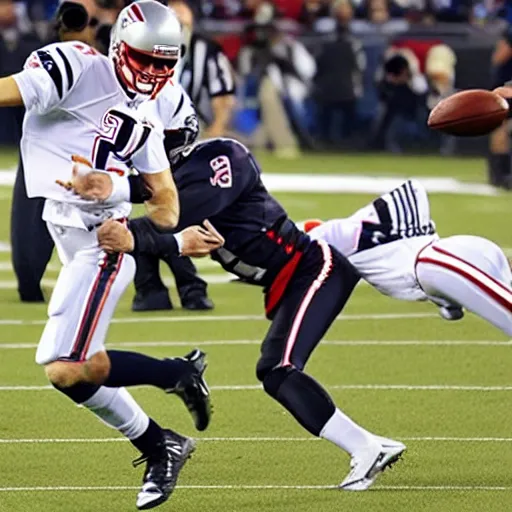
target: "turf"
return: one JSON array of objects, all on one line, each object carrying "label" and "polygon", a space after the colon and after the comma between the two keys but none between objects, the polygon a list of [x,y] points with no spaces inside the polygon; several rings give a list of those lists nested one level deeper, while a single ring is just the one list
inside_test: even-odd
[{"label": "turf", "polygon": [[[449,323],[441,320],[429,304],[407,304],[382,297],[365,285],[359,286],[341,318],[334,325],[310,361],[310,372],[328,387],[339,406],[367,428],[404,441],[409,447],[403,461],[384,475],[370,492],[350,494],[333,489],[348,471],[349,458],[329,443],[310,438],[286,413],[259,389],[254,370],[261,340],[269,326],[262,316],[262,293],[257,289],[234,283],[210,285],[216,310],[206,315],[188,314],[178,309],[168,314],[134,314],[130,312],[131,289],[123,298],[108,336],[111,346],[143,351],[156,356],[181,355],[192,346],[202,346],[209,356],[208,377],[215,409],[211,428],[199,436],[198,450],[183,472],[179,486],[169,503],[156,510],[178,510],[182,512],[332,512],[346,510],[353,512],[420,512],[427,511],[478,512],[509,511],[512,498],[510,471],[512,463],[511,346],[504,335],[470,314],[462,322]],[[141,469],[133,470],[129,461],[137,455],[131,446],[89,414],[49,388],[40,368],[34,364],[34,350],[44,324],[46,305],[21,305],[17,299],[8,251],[0,254],[0,512],[121,512],[133,510]],[[483,182],[485,165],[479,160],[316,156],[286,163],[264,156],[264,168],[274,172],[308,172],[312,167],[327,172],[355,172],[394,175],[447,175]],[[509,194],[491,198],[444,195],[431,196],[433,215],[441,234],[472,233],[489,237],[506,248],[512,248]],[[372,199],[366,195],[282,194],[278,196],[296,220],[314,216],[326,218],[348,214]],[[151,389],[134,389],[135,398],[161,423],[196,436],[186,408],[176,399]],[[8,241],[10,190],[0,188],[0,241]],[[202,274],[220,275],[221,270],[205,261],[199,262]],[[0,155],[1,168],[13,164],[13,154]],[[56,261],[47,274],[48,283],[57,278]],[[170,291],[178,307],[175,290]]]}]

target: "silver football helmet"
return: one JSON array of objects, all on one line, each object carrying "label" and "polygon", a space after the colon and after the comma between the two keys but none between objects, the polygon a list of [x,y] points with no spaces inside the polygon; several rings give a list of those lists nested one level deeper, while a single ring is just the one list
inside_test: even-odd
[{"label": "silver football helmet", "polygon": [[118,77],[129,91],[154,97],[165,85],[174,73],[174,69],[179,60],[182,42],[182,35],[181,26],[173,10],[153,0],[143,0],[132,3],[121,11],[113,28],[109,56],[113,62]]}]

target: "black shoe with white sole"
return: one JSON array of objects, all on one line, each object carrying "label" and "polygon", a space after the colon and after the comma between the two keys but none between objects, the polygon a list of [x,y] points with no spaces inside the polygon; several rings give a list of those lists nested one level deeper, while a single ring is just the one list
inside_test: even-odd
[{"label": "black shoe with white sole", "polygon": [[133,463],[134,467],[146,462],[146,468],[143,479],[143,484],[141,490],[138,495],[136,505],[139,510],[147,510],[158,506],[168,500],[174,489],[177,483],[179,474],[185,463],[195,449],[195,445],[192,439],[182,436],[170,430],[163,430],[163,439],[151,454],[143,455]]}]

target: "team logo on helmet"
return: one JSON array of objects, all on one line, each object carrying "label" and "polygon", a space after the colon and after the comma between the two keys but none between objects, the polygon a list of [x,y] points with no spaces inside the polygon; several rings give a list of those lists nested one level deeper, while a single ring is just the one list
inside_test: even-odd
[{"label": "team logo on helmet", "polygon": [[121,23],[121,28],[125,28],[133,23],[140,22],[144,22],[145,20],[142,11],[138,5],[135,3],[126,11]]}]

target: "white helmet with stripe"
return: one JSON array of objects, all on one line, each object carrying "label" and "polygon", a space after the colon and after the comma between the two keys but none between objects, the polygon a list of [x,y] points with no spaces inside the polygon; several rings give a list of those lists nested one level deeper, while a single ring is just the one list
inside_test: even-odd
[{"label": "white helmet with stripe", "polygon": [[179,60],[182,42],[181,26],[173,10],[153,0],[141,0],[133,3],[122,10],[119,15],[114,26],[111,38],[111,45],[109,55],[113,62],[118,78],[129,91],[135,93],[154,96],[161,90],[173,75],[175,67]]}]

